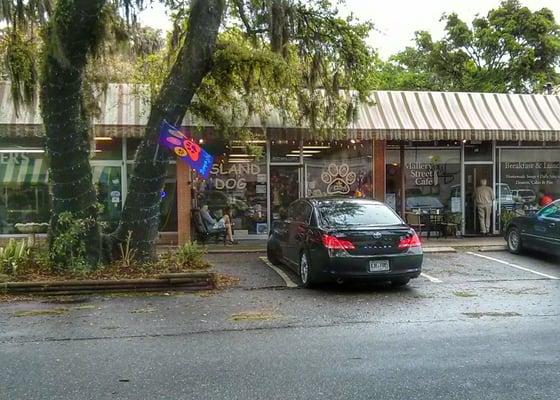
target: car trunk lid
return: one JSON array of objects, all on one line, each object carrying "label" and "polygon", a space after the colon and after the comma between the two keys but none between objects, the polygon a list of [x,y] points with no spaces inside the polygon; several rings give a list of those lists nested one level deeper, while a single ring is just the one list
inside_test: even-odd
[{"label": "car trunk lid", "polygon": [[351,228],[339,229],[329,233],[338,238],[350,241],[353,245],[354,249],[346,249],[350,255],[361,256],[393,254],[398,254],[407,250],[399,246],[402,240],[412,236],[414,232],[412,229],[404,225],[400,226],[370,227]]}]

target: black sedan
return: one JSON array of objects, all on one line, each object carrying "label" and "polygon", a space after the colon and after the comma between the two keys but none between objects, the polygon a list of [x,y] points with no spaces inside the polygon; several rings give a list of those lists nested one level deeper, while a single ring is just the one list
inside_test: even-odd
[{"label": "black sedan", "polygon": [[518,254],[525,248],[527,248],[552,254],[560,255],[560,199],[539,210],[535,215],[529,216],[523,216],[515,218],[509,223],[505,236],[508,250],[514,254]]},{"label": "black sedan", "polygon": [[362,279],[389,281],[395,286],[405,286],[411,279],[420,276],[423,254],[420,240],[415,232],[392,210],[382,203],[370,200],[347,198],[321,198],[319,199],[300,199],[290,205],[287,220],[273,222],[267,246],[267,254],[270,261],[275,264],[284,262],[298,273],[304,287],[310,287],[328,280],[341,282],[349,280]]}]

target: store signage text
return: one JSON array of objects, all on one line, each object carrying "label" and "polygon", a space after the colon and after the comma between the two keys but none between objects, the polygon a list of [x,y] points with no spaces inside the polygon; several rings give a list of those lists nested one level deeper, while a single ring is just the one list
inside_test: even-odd
[{"label": "store signage text", "polygon": [[29,157],[24,153],[0,153],[0,164],[8,164],[12,163],[15,165],[19,165],[23,162],[25,161],[29,161]]},{"label": "store signage text", "polygon": [[510,182],[515,185],[553,185],[560,181],[560,161],[546,161],[542,162],[504,162],[505,171],[503,178],[514,182]]},{"label": "store signage text", "polygon": [[[257,164],[249,163],[240,163],[238,164],[214,164],[211,170],[211,175],[215,176],[215,188],[219,190],[225,189],[230,190],[242,190],[246,188],[247,184],[247,179],[244,177],[239,177],[245,175],[258,175],[262,169]],[[227,176],[229,175],[233,176],[230,178]]]},{"label": "store signage text", "polygon": [[433,164],[425,163],[419,163],[411,162],[405,164],[406,168],[409,172],[411,177],[414,179],[414,184],[417,186],[437,186],[439,183],[439,179],[437,170]]}]

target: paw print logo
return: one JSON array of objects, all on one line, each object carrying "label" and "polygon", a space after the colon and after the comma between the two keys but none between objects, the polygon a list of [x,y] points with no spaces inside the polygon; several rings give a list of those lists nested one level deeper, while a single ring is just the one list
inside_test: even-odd
[{"label": "paw print logo", "polygon": [[327,188],[327,193],[332,195],[337,194],[348,194],[350,191],[350,187],[356,180],[356,174],[350,171],[349,166],[346,164],[336,165],[338,164],[330,164],[327,170],[321,174],[321,180],[328,185]]},{"label": "paw print logo", "polygon": [[201,148],[189,138],[188,138],[181,132],[174,129],[168,129],[169,136],[166,138],[167,142],[174,146],[173,150],[177,156],[182,157],[186,157],[187,155],[194,161],[198,161],[199,157],[200,159]]}]

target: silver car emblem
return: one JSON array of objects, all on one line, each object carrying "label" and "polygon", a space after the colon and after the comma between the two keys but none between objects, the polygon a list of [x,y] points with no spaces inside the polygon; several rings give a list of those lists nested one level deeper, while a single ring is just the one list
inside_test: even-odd
[{"label": "silver car emblem", "polygon": [[376,233],[373,233],[373,238],[376,239],[380,239],[382,236],[382,234],[378,232],[374,232]]}]

